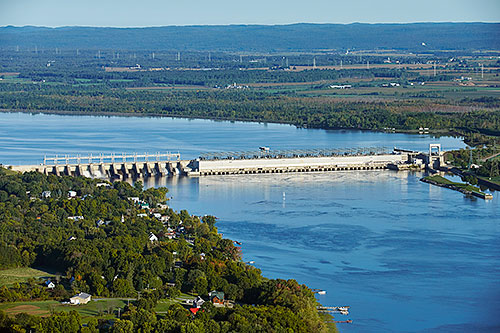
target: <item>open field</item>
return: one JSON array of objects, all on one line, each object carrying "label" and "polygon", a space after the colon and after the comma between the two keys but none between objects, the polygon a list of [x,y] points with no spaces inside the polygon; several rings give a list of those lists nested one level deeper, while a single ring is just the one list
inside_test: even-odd
[{"label": "open field", "polygon": [[[349,65],[345,64],[341,66],[340,65],[320,66],[291,66],[290,71],[300,71],[316,69],[328,69],[332,70],[349,69],[384,69],[405,69],[409,70],[416,69],[428,69],[433,68],[434,64],[395,64],[391,63],[385,64],[368,64],[359,64]],[[446,66],[442,64],[437,64],[436,67],[439,68],[443,68]]]},{"label": "open field", "polygon": [[145,90],[152,91],[173,90],[211,90],[216,88],[205,87],[207,86],[186,85],[176,85],[174,86],[159,86],[137,87],[129,87],[125,89],[127,90],[132,91],[136,91]]},{"label": "open field", "polygon": [[[127,298],[103,298],[93,300],[87,304],[83,305],[64,305],[57,301],[50,300],[46,301],[35,301],[4,303],[0,303],[0,309],[10,316],[14,316],[20,313],[26,313],[32,315],[44,317],[49,315],[53,312],[62,312],[77,311],[82,317],[84,324],[92,317],[98,316],[100,318],[112,318],[116,317],[119,307],[121,314],[129,301]],[[180,297],[176,299],[165,299],[159,300],[154,312],[161,313],[165,313],[172,304],[182,302],[188,299],[193,299],[194,296],[182,293]]]},{"label": "open field", "polygon": [[25,302],[3,303],[0,304],[0,310],[4,311],[10,316],[14,316],[19,313],[25,313],[37,316],[47,316],[54,312],[62,312],[77,311],[81,316],[84,323],[90,319],[91,317],[100,316],[100,318],[114,318],[118,308],[120,308],[123,313],[123,309],[127,303],[127,299],[110,298],[112,299],[102,299],[95,301],[94,300],[84,305],[64,305],[57,301],[50,300],[46,301],[31,301]]},{"label": "open field", "polygon": [[30,278],[36,278],[34,279],[43,278],[47,278],[52,277],[55,275],[41,270],[27,267],[23,267],[21,268],[15,268],[3,270],[0,270],[0,286],[9,286],[15,283],[19,283],[27,281]]}]

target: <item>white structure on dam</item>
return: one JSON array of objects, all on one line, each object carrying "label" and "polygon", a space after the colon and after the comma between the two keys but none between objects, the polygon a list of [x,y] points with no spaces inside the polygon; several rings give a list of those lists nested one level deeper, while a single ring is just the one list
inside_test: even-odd
[{"label": "white structure on dam", "polygon": [[349,170],[362,170],[383,169],[387,168],[389,164],[400,164],[405,163],[408,159],[408,154],[380,154],[382,155],[350,156],[310,157],[274,158],[241,159],[237,160],[226,159],[224,160],[197,160],[193,163],[194,169],[187,174],[191,176],[221,175],[230,174],[246,174],[269,173],[304,172],[326,171]]}]

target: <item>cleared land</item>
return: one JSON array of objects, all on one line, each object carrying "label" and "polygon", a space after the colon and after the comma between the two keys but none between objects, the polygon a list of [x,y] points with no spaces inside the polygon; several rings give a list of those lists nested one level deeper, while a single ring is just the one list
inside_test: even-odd
[{"label": "cleared land", "polygon": [[30,278],[34,278],[36,279],[41,278],[45,278],[54,277],[54,274],[49,273],[44,271],[32,268],[26,267],[20,268],[15,268],[4,270],[0,270],[0,286],[10,286],[15,283],[19,283],[27,281]]},{"label": "cleared land", "polygon": [[113,299],[103,299],[89,302],[88,304],[82,305],[64,305],[57,301],[50,300],[46,301],[36,301],[22,302],[6,303],[0,304],[0,310],[5,311],[10,317],[20,313],[25,313],[41,317],[48,316],[53,312],[64,312],[77,311],[82,317],[84,323],[88,321],[91,317],[99,316],[101,318],[114,318],[119,308],[122,313],[124,308],[127,303],[127,299],[111,298]]}]

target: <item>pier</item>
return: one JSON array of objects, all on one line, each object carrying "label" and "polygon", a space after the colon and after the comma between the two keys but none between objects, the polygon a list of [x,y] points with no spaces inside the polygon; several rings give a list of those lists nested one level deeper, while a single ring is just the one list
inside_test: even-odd
[{"label": "pier", "polygon": [[322,149],[300,150],[271,150],[266,146],[257,151],[233,152],[223,152],[204,154],[194,160],[182,160],[179,153],[107,154],[80,156],[65,156],[44,157],[43,162],[37,165],[30,165],[8,166],[13,170],[21,172],[32,171],[48,174],[91,177],[123,180],[128,178],[137,179],[149,177],[160,177],[181,175],[195,177],[218,175],[261,174],[308,172],[393,169],[400,170],[409,165],[415,165],[424,167],[430,163],[434,163],[433,157],[439,161],[442,154],[433,155],[425,161],[420,157],[421,153],[398,149],[392,151],[382,148]]}]

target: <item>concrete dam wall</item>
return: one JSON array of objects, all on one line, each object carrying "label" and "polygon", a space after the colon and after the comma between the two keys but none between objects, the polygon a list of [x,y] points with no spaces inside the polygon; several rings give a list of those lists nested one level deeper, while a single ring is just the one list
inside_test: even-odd
[{"label": "concrete dam wall", "polygon": [[[117,157],[113,156],[111,162],[103,157],[96,161],[95,157],[86,160],[80,157],[76,160],[71,158],[58,158],[52,163],[44,163],[37,165],[10,166],[13,170],[22,172],[35,171],[46,174],[93,177],[98,178],[118,179],[156,177],[183,175],[195,177],[214,175],[304,172],[338,171],[343,170],[362,170],[385,169],[390,165],[401,165],[409,161],[409,153],[394,152],[394,153],[340,155],[324,156],[306,156],[284,157],[280,155],[274,157],[266,156],[257,156],[250,158],[218,158],[206,159],[202,158],[191,160],[164,160],[148,161],[149,155],[144,155],[145,160],[138,161],[138,155],[120,157],[124,161],[117,161]],[[132,157],[136,160],[126,160]]]},{"label": "concrete dam wall", "polygon": [[283,158],[266,158],[233,160],[229,159],[221,160],[197,160],[192,162],[193,170],[187,173],[190,176],[203,176],[214,175],[237,174],[270,173],[299,172],[329,171],[346,170],[359,170],[386,169],[388,164],[397,164],[406,162],[409,157],[405,154],[384,154],[382,155],[349,156],[313,157]]}]

